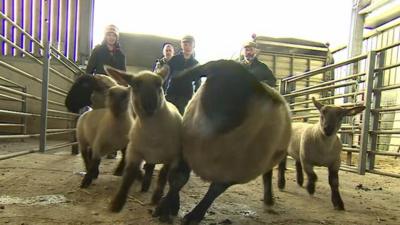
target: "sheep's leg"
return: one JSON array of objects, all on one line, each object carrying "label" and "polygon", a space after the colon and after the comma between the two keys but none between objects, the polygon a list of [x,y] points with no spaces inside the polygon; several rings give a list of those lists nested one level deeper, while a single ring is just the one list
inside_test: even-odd
[{"label": "sheep's leg", "polygon": [[282,190],[285,188],[286,181],[285,178],[286,162],[286,155],[283,160],[280,163],[278,167],[278,187],[281,191]]},{"label": "sheep's leg", "polygon": [[296,169],[296,179],[299,186],[302,186],[304,181],[303,173],[303,169],[302,168],[301,163],[300,161],[296,161],[295,163]]},{"label": "sheep's leg", "polygon": [[152,216],[159,217],[160,222],[171,222],[170,215],[177,216],[180,206],[180,199],[179,192],[187,182],[189,178],[190,174],[190,169],[186,162],[180,159],[179,163],[175,166],[171,165],[171,169],[168,178],[169,190],[166,196],[162,198],[155,210]]},{"label": "sheep's leg", "polygon": [[99,173],[99,172],[98,168],[101,160],[99,159],[101,158],[92,158],[89,169],[85,175],[81,183],[81,188],[86,188],[91,184],[93,179],[96,179]]},{"label": "sheep's leg", "polygon": [[128,196],[129,190],[132,184],[137,177],[140,172],[140,161],[138,162],[129,162],[126,166],[124,170],[122,182],[119,188],[118,192],[112,201],[110,206],[110,210],[113,212],[120,212],[125,204]]},{"label": "sheep's leg", "polygon": [[158,176],[157,187],[152,196],[151,202],[152,204],[156,204],[159,203],[159,202],[162,197],[163,196],[165,187],[167,182],[169,169],[169,165],[163,165],[162,169],[160,171]]},{"label": "sheep's leg", "polygon": [[263,175],[264,193],[264,202],[265,204],[270,206],[274,204],[274,202],[272,194],[272,178],[273,170],[271,169],[270,171],[264,174]]},{"label": "sheep's leg", "polygon": [[339,191],[339,183],[338,170],[336,169],[328,168],[329,174],[329,182],[331,189],[331,200],[335,209],[338,210],[344,210],[344,204],[341,198]]},{"label": "sheep's leg", "polygon": [[122,156],[122,157],[117,167],[114,172],[114,175],[117,176],[122,176],[125,165],[126,148],[126,147],[122,149],[121,148]]},{"label": "sheep's leg", "polygon": [[86,145],[80,144],[79,146],[82,158],[84,162],[86,171],[87,173],[89,170],[89,168],[91,160],[91,152],[90,148]]},{"label": "sheep's leg", "polygon": [[206,212],[216,198],[226,191],[226,189],[233,185],[234,184],[215,183],[211,183],[211,184],[205,196],[200,202],[191,212],[184,216],[182,223],[183,225],[187,225],[198,224],[203,219]]},{"label": "sheep's leg", "polygon": [[315,192],[315,184],[317,180],[317,176],[314,171],[313,169],[313,165],[306,163],[303,160],[302,163],[302,167],[303,167],[306,174],[307,174],[308,180],[307,187],[306,187],[309,194],[313,195]]},{"label": "sheep's leg", "polygon": [[148,191],[151,184],[152,176],[154,171],[155,165],[155,164],[148,163],[146,162],[144,166],[145,173],[143,179],[142,183],[141,192],[146,192]]}]

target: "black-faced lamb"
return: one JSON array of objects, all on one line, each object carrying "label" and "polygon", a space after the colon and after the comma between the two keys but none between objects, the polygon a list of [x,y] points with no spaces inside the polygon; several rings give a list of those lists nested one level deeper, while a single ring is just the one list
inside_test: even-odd
[{"label": "black-faced lamb", "polygon": [[116,195],[112,201],[110,207],[111,211],[116,212],[120,211],[124,206],[130,187],[140,172],[140,165],[143,160],[151,164],[162,164],[167,165],[160,173],[163,180],[160,179],[156,190],[153,195],[152,202],[155,203],[161,198],[166,181],[168,170],[168,166],[175,166],[181,155],[181,134],[182,118],[176,107],[172,104],[166,101],[163,93],[162,86],[164,74],[168,70],[162,70],[157,74],[150,71],[143,71],[136,75],[130,74],[123,71],[113,69],[108,71],[119,83],[125,83],[131,85],[132,92],[133,107],[136,118],[129,134],[129,142],[127,148],[127,153],[122,182]]},{"label": "black-faced lamb", "polygon": [[[315,190],[315,184],[317,180],[317,176],[313,169],[314,166],[323,166],[328,168],[329,177],[328,177],[331,190],[331,200],[335,209],[340,210],[344,210],[344,204],[339,192],[339,178],[338,173],[341,162],[340,156],[342,149],[342,143],[337,134],[341,126],[342,120],[345,116],[352,116],[361,112],[366,108],[363,106],[358,106],[350,108],[344,108],[333,105],[324,105],[313,97],[312,99],[315,106],[320,111],[320,117],[319,122],[315,124],[301,123],[293,123],[292,138],[288,150],[288,154],[295,159],[297,178],[297,182],[301,187],[303,184],[303,169],[308,178],[306,189],[310,195],[314,194]],[[278,182],[281,189],[285,187],[284,172],[284,166],[278,170],[280,175]]]},{"label": "black-faced lamb", "polygon": [[82,189],[88,187],[92,182],[92,180],[97,178],[99,171],[98,169],[102,156],[114,152],[118,150],[122,150],[122,158],[115,172],[116,175],[120,175],[124,167],[125,157],[125,149],[128,142],[128,134],[134,120],[132,114],[130,104],[130,87],[114,86],[107,91],[106,106],[108,107],[85,112],[79,119],[77,125],[77,139],[79,144],[79,148],[83,158],[87,172],[82,181],[81,185]]},{"label": "black-faced lamb", "polygon": [[207,210],[217,197],[223,193],[231,185],[247,183],[262,174],[264,179],[264,200],[267,205],[272,203],[271,189],[269,181],[272,174],[272,168],[280,162],[286,154],[286,150],[289,143],[291,132],[291,124],[288,107],[282,96],[276,91],[265,84],[258,82],[256,78],[241,65],[236,62],[228,60],[220,60],[207,63],[187,71],[182,76],[204,76],[208,78],[190,101],[183,116],[183,142],[182,142],[184,161],[180,161],[177,168],[171,169],[169,177],[170,188],[168,194],[161,201],[153,214],[159,217],[161,221],[168,221],[171,215],[176,215],[180,208],[179,191],[186,184],[191,169],[204,180],[211,182],[208,192],[196,207],[184,217],[183,224],[197,224],[202,220]]}]

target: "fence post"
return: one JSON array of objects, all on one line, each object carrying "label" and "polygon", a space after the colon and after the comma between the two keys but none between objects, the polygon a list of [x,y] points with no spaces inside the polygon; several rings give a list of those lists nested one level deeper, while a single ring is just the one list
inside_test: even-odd
[{"label": "fence post", "polygon": [[[377,150],[378,138],[378,134],[374,133],[374,131],[378,130],[379,126],[379,122],[380,116],[379,112],[375,111],[372,111],[372,128],[371,130],[372,132],[370,136],[371,140],[370,147],[371,152],[367,154],[368,159],[366,163],[367,163],[367,169],[369,170],[373,170],[375,166],[375,153]],[[376,72],[375,88],[380,88],[383,84],[383,79],[384,73],[383,69]],[[381,92],[373,92],[374,96],[373,110],[374,109],[378,109],[381,105]],[[378,68],[384,67],[385,63],[385,51],[382,51],[377,55],[378,59]]]},{"label": "fence post", "polygon": [[373,91],[374,76],[375,68],[376,51],[369,51],[367,58],[366,76],[364,92],[364,101],[366,109],[364,110],[363,115],[361,134],[361,143],[358,162],[358,172],[360,175],[364,175],[366,170],[366,164],[369,134],[370,125],[371,103]]},{"label": "fence post", "polygon": [[48,94],[49,78],[50,56],[50,45],[48,35],[49,29],[48,31],[49,15],[49,0],[44,0],[44,10],[45,14],[44,16],[45,20],[43,36],[44,44],[43,67],[42,84],[41,107],[41,111],[40,128],[40,135],[39,152],[45,152],[46,148],[46,139],[47,125],[48,103]]}]

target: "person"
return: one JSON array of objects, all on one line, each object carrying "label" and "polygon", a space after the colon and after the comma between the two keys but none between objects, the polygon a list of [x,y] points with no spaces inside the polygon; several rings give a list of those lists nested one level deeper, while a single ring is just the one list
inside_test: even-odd
[{"label": "person", "polygon": [[179,112],[183,115],[185,107],[195,91],[196,91],[200,84],[200,77],[178,77],[184,70],[197,66],[198,62],[194,57],[195,40],[193,36],[189,35],[185,35],[181,40],[181,44],[182,52],[179,54],[174,56],[169,60],[167,64],[169,67],[169,74],[166,78],[165,85],[166,99],[172,103],[178,108]]},{"label": "person", "polygon": [[93,50],[89,58],[88,64],[86,68],[86,74],[106,74],[103,67],[105,65],[109,65],[117,69],[121,70],[126,71],[126,67],[125,56],[123,52],[121,51],[119,41],[119,29],[114,25],[108,25],[105,29],[104,34],[104,38],[101,44],[96,46]]},{"label": "person", "polygon": [[[96,46],[93,50],[88,62],[86,69],[87,74],[106,74],[104,69],[104,65],[109,65],[117,69],[121,70],[126,71],[126,65],[125,56],[123,52],[121,51],[119,41],[119,29],[113,24],[106,26],[104,33],[104,38],[101,44]],[[93,94],[91,95],[92,101],[94,101],[97,99],[102,99],[104,96]],[[116,158],[117,152],[106,155],[108,159]]]},{"label": "person", "polygon": [[162,51],[163,55],[161,58],[157,59],[154,68],[153,66],[153,71],[154,71],[161,68],[163,66],[175,55],[175,50],[172,44],[173,43],[165,42],[162,47]]},{"label": "person", "polygon": [[255,42],[251,41],[247,42],[243,45],[243,57],[240,62],[243,65],[253,74],[254,74],[258,81],[264,82],[268,84],[269,86],[274,87],[276,86],[276,79],[272,72],[268,67],[268,66],[263,63],[259,61],[256,55],[257,51],[256,47],[257,47]]}]

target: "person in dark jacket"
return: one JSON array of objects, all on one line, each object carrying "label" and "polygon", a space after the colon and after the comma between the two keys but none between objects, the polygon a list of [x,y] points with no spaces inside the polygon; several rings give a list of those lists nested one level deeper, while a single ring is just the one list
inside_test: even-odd
[{"label": "person in dark jacket", "polygon": [[243,59],[241,60],[241,64],[245,66],[252,74],[254,74],[257,79],[258,80],[267,83],[269,86],[274,87],[276,86],[276,79],[272,72],[268,67],[268,66],[261,62],[260,62],[256,56],[256,51],[257,51],[255,42],[249,41],[251,42],[246,42],[243,46]]},{"label": "person in dark jacket", "polygon": [[153,72],[154,71],[161,68],[163,66],[175,55],[175,50],[172,44],[168,42],[167,42],[163,44],[162,49],[163,56],[161,58],[157,59],[155,64],[153,68]]},{"label": "person in dark jacket", "polygon": [[118,28],[114,25],[108,25],[105,29],[105,34],[104,39],[102,43],[94,48],[90,57],[88,64],[86,68],[86,74],[106,74],[103,67],[105,65],[109,65],[120,70],[126,71],[126,67],[125,56],[123,52],[121,51],[120,46],[118,41],[119,37],[119,32]]},{"label": "person in dark jacket", "polygon": [[[96,46],[93,50],[86,68],[86,74],[101,74],[108,75],[104,70],[104,65],[109,65],[120,70],[126,71],[126,65],[125,56],[123,52],[121,51],[120,46],[118,41],[119,39],[119,32],[118,28],[114,25],[108,25],[105,29],[105,34],[104,39],[101,45]],[[115,152],[107,155],[107,158],[111,159],[116,158],[117,153]],[[91,97],[96,98],[96,95]]]},{"label": "person in dark jacket", "polygon": [[185,107],[195,91],[196,91],[200,84],[200,77],[178,77],[184,70],[197,66],[198,62],[194,57],[195,40],[193,36],[187,35],[181,39],[181,44],[182,52],[179,54],[171,58],[171,60],[167,63],[169,67],[170,73],[165,82],[166,99],[175,105],[178,109],[183,116]]}]

